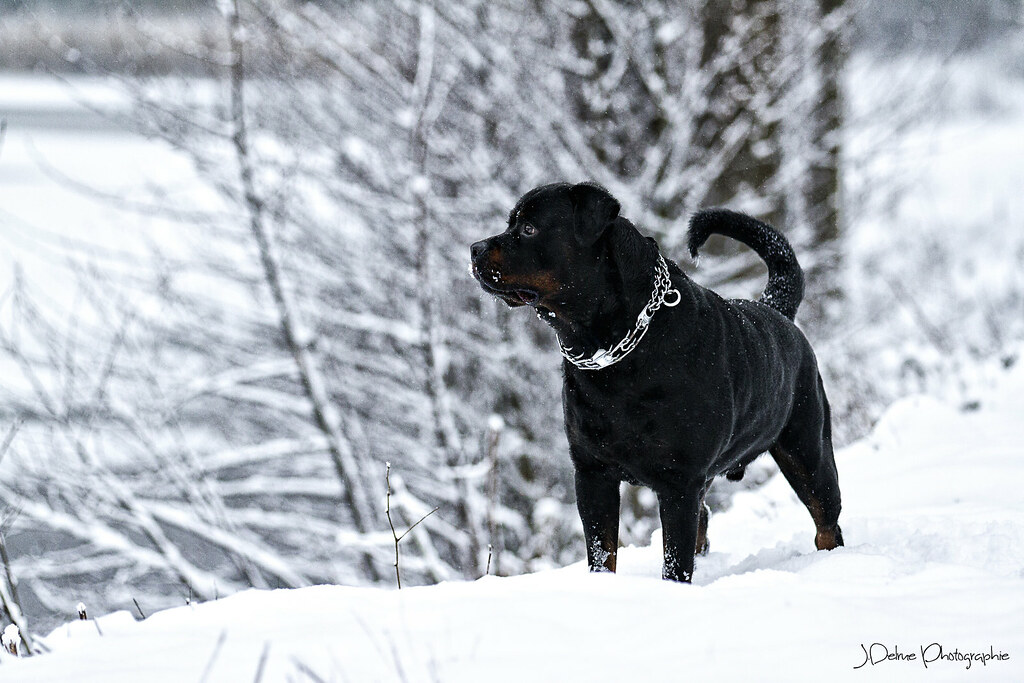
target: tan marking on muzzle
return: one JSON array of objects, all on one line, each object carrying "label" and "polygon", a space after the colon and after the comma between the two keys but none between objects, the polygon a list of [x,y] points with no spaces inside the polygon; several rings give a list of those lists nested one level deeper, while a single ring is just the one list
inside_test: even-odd
[{"label": "tan marking on muzzle", "polygon": [[518,288],[528,288],[537,291],[539,295],[552,294],[560,289],[561,285],[552,272],[546,272],[532,273],[522,278],[518,278],[514,286]]}]

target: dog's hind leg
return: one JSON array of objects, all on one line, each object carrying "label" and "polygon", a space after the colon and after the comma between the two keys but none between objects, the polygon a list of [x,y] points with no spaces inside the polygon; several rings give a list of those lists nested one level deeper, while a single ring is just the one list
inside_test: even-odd
[{"label": "dog's hind leg", "polygon": [[769,450],[785,477],[809,511],[816,527],[815,545],[818,550],[830,550],[844,543],[838,520],[841,508],[841,500],[831,438],[830,409],[819,376],[814,389],[803,400],[798,402],[793,416],[776,443]]},{"label": "dog's hind leg", "polygon": [[708,489],[706,486],[701,495],[700,507],[695,550],[697,555],[706,556],[709,551],[709,542],[707,536],[707,530],[709,521],[710,511],[708,506],[705,502],[705,497]]}]

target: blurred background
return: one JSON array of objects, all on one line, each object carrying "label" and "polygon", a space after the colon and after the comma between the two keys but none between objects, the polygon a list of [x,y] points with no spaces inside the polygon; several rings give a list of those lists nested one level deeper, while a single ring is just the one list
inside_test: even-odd
[{"label": "blurred background", "polygon": [[[559,356],[552,332],[533,317],[484,296],[468,274],[468,244],[500,231],[516,198],[533,185],[558,180],[600,182],[621,200],[623,212],[700,282],[728,296],[756,297],[765,273],[754,254],[726,241],[711,242],[698,268],[683,251],[686,217],[701,206],[726,205],[770,221],[790,238],[808,277],[807,295],[796,319],[818,350],[839,446],[863,436],[892,400],[927,391],[970,411],[989,377],[1017,361],[1024,333],[1024,4],[1019,0],[686,0],[287,2],[278,0],[0,1],[0,9],[0,438],[0,594],[8,620],[19,603],[30,628],[41,632],[70,617],[80,599],[96,614],[123,608],[144,612],[244,589],[325,583],[393,585],[394,541],[385,516],[385,463],[391,463],[390,506],[399,531],[439,507],[402,542],[401,574],[408,585],[526,572],[570,563],[585,556],[561,418]],[[647,544],[658,525],[656,499],[648,490],[624,488],[622,543]],[[738,483],[715,483],[712,507],[725,508],[733,491],[765,482],[774,466],[764,458]]]}]

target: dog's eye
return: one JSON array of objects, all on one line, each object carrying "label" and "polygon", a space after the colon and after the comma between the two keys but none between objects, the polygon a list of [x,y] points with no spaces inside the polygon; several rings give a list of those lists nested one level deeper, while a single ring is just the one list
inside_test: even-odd
[{"label": "dog's eye", "polygon": [[537,234],[537,229],[535,226],[528,224],[524,224],[521,229],[521,233],[525,236],[531,236]]}]

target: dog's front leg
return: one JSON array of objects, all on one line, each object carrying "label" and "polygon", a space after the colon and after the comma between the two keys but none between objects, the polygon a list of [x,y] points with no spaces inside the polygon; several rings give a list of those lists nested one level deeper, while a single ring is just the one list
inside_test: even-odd
[{"label": "dog's front leg", "polygon": [[693,574],[695,550],[702,501],[701,488],[698,486],[657,491],[662,525],[664,553],[663,579],[690,583]]},{"label": "dog's front leg", "polygon": [[619,506],[620,499],[619,488],[619,479],[603,469],[585,466],[577,464],[575,470],[575,483],[578,510],[583,524],[589,567],[592,572],[614,572],[616,568],[616,559],[618,540]]}]

